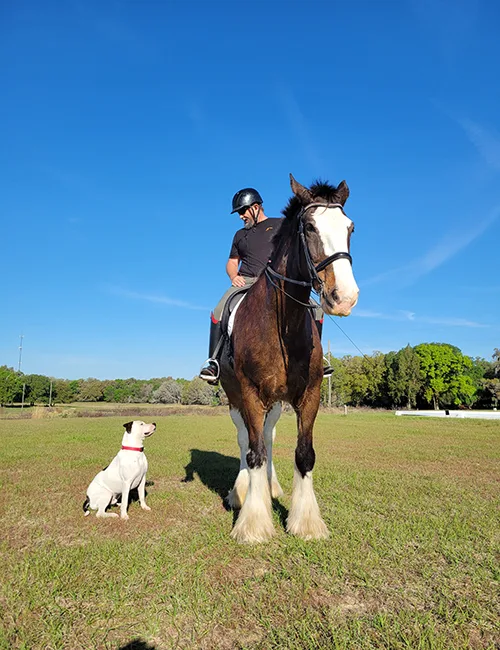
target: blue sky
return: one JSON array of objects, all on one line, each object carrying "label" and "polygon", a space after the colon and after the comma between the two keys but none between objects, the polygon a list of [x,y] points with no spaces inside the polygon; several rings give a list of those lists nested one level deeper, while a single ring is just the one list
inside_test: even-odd
[{"label": "blue sky", "polygon": [[0,74],[2,295],[0,321],[0,363],[18,368],[19,338],[23,333],[22,371],[64,378],[193,377],[206,357],[210,310],[228,286],[225,265],[238,218],[229,214],[232,195],[243,186],[255,186],[263,196],[267,216],[278,216],[290,196],[288,173],[307,186],[316,178],[347,183],[352,191],[345,210],[357,225],[351,248],[361,299],[349,319],[326,320],[323,338],[336,356],[359,353],[335,325],[336,321],[365,354],[433,341],[454,343],[467,355],[489,358],[500,343],[500,84],[498,76],[500,5],[493,0],[303,1],[266,0],[197,2],[130,0],[45,2],[5,0],[0,7]]}]

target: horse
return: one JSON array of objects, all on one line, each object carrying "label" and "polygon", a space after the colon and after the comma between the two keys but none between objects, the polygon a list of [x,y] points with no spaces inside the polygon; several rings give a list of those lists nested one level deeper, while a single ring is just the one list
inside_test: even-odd
[{"label": "horse", "polygon": [[313,487],[312,472],[315,462],[313,443],[313,427],[320,404],[320,389],[323,377],[323,354],[319,334],[311,313],[309,299],[312,288],[318,293],[323,311],[330,315],[348,316],[357,302],[359,291],[353,274],[350,241],[355,225],[344,213],[344,206],[350,190],[344,180],[337,187],[319,180],[306,189],[289,174],[293,195],[282,212],[284,219],[273,241],[273,251],[268,265],[244,297],[235,314],[231,338],[227,340],[221,353],[220,368],[221,384],[228,398],[231,417],[236,428],[240,453],[240,470],[227,499],[230,506],[239,512],[231,534],[238,543],[254,543],[267,541],[275,532],[272,520],[272,499],[283,495],[272,461],[272,449],[283,401],[288,402],[296,412],[298,432],[291,503],[286,526],[287,532],[307,540],[326,538],[329,533],[320,513]]}]

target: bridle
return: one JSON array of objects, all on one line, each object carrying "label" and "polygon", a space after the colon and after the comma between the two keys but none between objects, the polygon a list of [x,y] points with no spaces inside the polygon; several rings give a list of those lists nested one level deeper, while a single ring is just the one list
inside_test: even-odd
[{"label": "bridle", "polygon": [[302,209],[298,216],[298,232],[309,275],[309,281],[296,280],[285,276],[275,271],[268,262],[265,271],[266,277],[274,284],[272,277],[301,286],[313,288],[314,282],[317,282],[319,286],[317,293],[321,295],[323,288],[323,282],[318,274],[328,266],[338,259],[347,259],[352,266],[352,256],[347,252],[339,252],[327,257],[318,264],[315,265],[311,257],[307,244],[304,231],[304,216],[309,209],[321,207],[326,209],[331,208],[339,208],[344,212],[342,204],[336,203],[331,203],[327,204],[314,202],[309,204]]}]

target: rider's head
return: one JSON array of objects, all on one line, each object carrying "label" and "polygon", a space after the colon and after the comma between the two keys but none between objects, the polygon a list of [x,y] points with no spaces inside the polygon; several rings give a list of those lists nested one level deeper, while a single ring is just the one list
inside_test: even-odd
[{"label": "rider's head", "polygon": [[232,202],[232,210],[231,214],[237,212],[242,220],[244,221],[244,227],[248,229],[255,225],[258,222],[261,211],[263,201],[258,191],[252,188],[245,188],[238,191],[234,196]]}]

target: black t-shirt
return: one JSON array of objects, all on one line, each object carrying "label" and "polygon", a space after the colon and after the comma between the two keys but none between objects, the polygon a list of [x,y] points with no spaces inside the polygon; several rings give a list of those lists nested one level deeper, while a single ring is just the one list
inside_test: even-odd
[{"label": "black t-shirt", "polygon": [[238,258],[242,261],[239,270],[239,274],[246,277],[254,277],[258,276],[267,264],[273,248],[272,239],[278,230],[282,222],[282,218],[267,218],[248,230],[244,228],[237,231],[233,239],[232,245],[229,258]]}]

